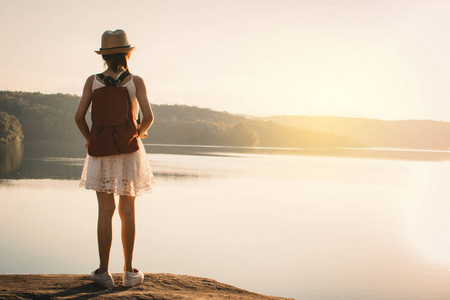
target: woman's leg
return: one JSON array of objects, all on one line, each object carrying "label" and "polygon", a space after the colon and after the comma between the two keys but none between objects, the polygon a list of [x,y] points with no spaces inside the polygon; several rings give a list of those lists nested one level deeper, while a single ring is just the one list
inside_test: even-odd
[{"label": "woman's leg", "polygon": [[135,238],[135,196],[125,196],[121,195],[119,202],[119,213],[122,223],[122,240],[124,255],[125,263],[124,267],[124,271],[133,272],[132,262]]},{"label": "woman's leg", "polygon": [[112,219],[115,209],[114,194],[109,194],[102,192],[97,192],[98,203],[99,207],[98,222],[98,245],[100,261],[100,269],[96,272],[100,274],[108,271],[110,252],[111,248],[112,236]]}]

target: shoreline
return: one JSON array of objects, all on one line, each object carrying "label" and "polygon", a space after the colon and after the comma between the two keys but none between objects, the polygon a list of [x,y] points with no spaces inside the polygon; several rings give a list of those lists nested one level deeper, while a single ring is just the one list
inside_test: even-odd
[{"label": "shoreline", "polygon": [[338,147],[324,148],[288,148],[266,147],[246,147],[224,146],[200,145],[182,145],[160,144],[144,144],[148,153],[155,154],[181,154],[219,156],[236,156],[249,154],[264,155],[286,155],[299,156],[352,158],[373,159],[399,160],[408,161],[432,161],[437,162],[450,161],[450,151],[441,149],[414,149],[392,148],[343,148]]},{"label": "shoreline", "polygon": [[40,274],[18,275],[0,275],[0,299],[51,299],[55,298],[74,299],[88,299],[92,298],[113,299],[119,298],[126,299],[157,299],[161,300],[178,299],[239,299],[243,300],[258,299],[271,300],[294,299],[262,295],[248,291],[211,279],[186,275],[178,275],[167,273],[145,273],[145,278],[143,283],[134,287],[126,288],[121,285],[122,279],[122,273],[113,273],[115,284],[111,289],[104,288],[92,282],[89,275],[69,274]]}]

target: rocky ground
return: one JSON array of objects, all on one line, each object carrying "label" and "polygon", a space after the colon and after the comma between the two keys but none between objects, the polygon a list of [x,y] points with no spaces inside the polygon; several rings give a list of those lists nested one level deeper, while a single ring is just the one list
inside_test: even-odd
[{"label": "rocky ground", "polygon": [[113,274],[115,285],[113,288],[109,289],[102,288],[91,281],[89,275],[0,275],[0,299],[91,299],[95,298],[108,299],[151,299],[164,300],[175,299],[179,300],[192,299],[226,299],[230,300],[239,299],[245,300],[256,299],[261,299],[272,300],[285,298],[267,296],[254,293],[237,288],[230,285],[224,284],[211,279],[182,275],[160,273],[158,274],[145,274],[145,279],[142,284],[131,288],[124,288],[121,284],[121,274]]}]

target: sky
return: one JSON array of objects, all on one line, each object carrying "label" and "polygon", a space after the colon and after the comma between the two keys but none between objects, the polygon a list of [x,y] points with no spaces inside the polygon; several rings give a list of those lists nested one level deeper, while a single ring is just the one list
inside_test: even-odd
[{"label": "sky", "polygon": [[100,48],[101,35],[106,30],[122,29],[126,31],[132,45],[137,47],[129,62],[130,71],[142,77],[146,83],[150,102],[157,104],[185,104],[242,114],[261,116],[280,115],[316,115],[358,117],[390,120],[423,119],[450,121],[450,107],[448,99],[450,95],[450,28],[448,20],[450,13],[450,1],[444,0],[223,0],[76,1],[0,0],[0,90],[51,93],[66,93],[80,95],[86,78],[90,75],[104,71],[103,60],[93,51]]}]

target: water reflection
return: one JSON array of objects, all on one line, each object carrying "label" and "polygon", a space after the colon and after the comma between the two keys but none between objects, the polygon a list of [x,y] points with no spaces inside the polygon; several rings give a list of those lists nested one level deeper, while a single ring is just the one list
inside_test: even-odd
[{"label": "water reflection", "polygon": [[81,168],[83,161],[81,158],[72,158],[76,157],[78,148],[71,145],[35,145],[37,144],[30,145],[15,144],[0,147],[0,156],[1,162],[0,179],[75,179],[80,177]]},{"label": "water reflection", "polygon": [[[0,179],[51,179],[78,180],[80,177],[86,153],[84,146],[79,144],[37,143],[32,144],[22,144],[0,145]],[[195,166],[191,166],[180,164],[180,161],[173,160],[173,156],[163,154],[155,160],[154,150],[152,147],[146,146],[147,153],[152,165],[155,176],[172,180],[185,180],[194,179],[199,176]],[[195,149],[191,149],[192,153],[188,151],[186,154],[196,154]],[[159,149],[159,152],[165,152],[165,149]],[[1,181],[0,185],[5,184],[5,181]]]},{"label": "water reflection", "polygon": [[7,145],[0,144],[0,178],[9,178],[10,175],[15,173],[20,167],[22,163],[24,149],[22,143],[15,143],[11,144],[5,144]]},{"label": "water reflection", "polygon": [[[409,299],[413,300],[432,299],[447,300],[450,294],[450,245],[448,241],[450,204],[446,199],[450,193],[448,163],[299,156],[229,153],[220,148],[210,152],[202,149],[184,155],[164,154],[151,147],[147,149],[158,183],[153,194],[141,197],[137,203],[137,225],[139,229],[135,254],[137,267],[148,272],[165,272],[208,277],[259,293],[312,300],[335,299]],[[96,231],[96,193],[79,188],[77,180],[7,180],[9,185],[0,184],[0,235],[1,247],[0,273],[87,273],[97,264]],[[69,178],[71,171],[61,174],[58,170],[74,168],[74,177],[79,178],[85,150],[65,156],[41,148],[34,152],[26,147],[19,170],[31,176],[58,176]],[[117,214],[114,219],[114,237],[111,258],[111,271],[120,272],[124,260],[120,241],[120,221]],[[201,151],[209,155],[197,155]]]},{"label": "water reflection", "polygon": [[[217,168],[218,159],[209,160],[202,160],[205,165],[197,166],[195,157],[199,156],[216,158],[221,157],[256,157],[263,158],[276,155],[309,156],[348,157],[410,160],[425,161],[445,161],[450,160],[450,154],[446,151],[414,151],[402,149],[294,149],[273,148],[239,147],[194,146],[184,145],[166,145],[144,144],[153,168],[154,174],[158,177],[173,180],[192,180],[201,176],[220,176],[227,167]],[[79,179],[86,154],[86,150],[83,144],[78,144],[43,143],[0,145],[0,179]],[[178,154],[182,154],[184,158],[180,160]]]}]

